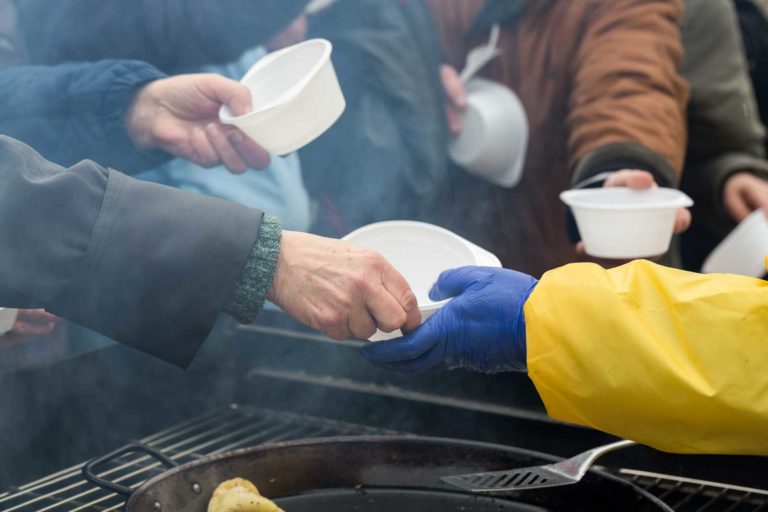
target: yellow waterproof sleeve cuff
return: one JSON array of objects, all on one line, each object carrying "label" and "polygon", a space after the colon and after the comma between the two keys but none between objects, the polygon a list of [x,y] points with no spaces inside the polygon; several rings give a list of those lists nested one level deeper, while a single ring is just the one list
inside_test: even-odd
[{"label": "yellow waterproof sleeve cuff", "polygon": [[593,264],[573,264],[545,274],[525,306],[528,372],[553,419],[585,425],[671,452],[698,453],[768,454],[768,283],[762,280],[728,275],[702,275],[663,267],[647,261],[636,261],[610,271]]}]

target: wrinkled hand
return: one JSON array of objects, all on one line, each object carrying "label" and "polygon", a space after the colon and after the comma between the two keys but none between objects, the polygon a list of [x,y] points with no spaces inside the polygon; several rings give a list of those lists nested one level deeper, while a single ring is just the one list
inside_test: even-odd
[{"label": "wrinkled hand", "polygon": [[[644,189],[653,188],[658,186],[652,174],[646,171],[638,170],[620,170],[612,174],[603,184],[604,187],[627,187],[640,190]],[[687,230],[691,223],[691,214],[689,210],[684,207],[678,210],[675,222],[674,233],[679,234]],[[579,241],[576,245],[576,251],[580,254],[585,254],[584,243]]]},{"label": "wrinkled hand", "polygon": [[138,91],[131,106],[126,114],[126,125],[136,147],[147,150],[160,149],[204,167],[212,167],[223,163],[232,173],[243,173],[249,168],[263,169],[269,164],[270,158],[266,151],[234,127],[221,124],[218,118],[219,107],[226,104],[236,116],[248,113],[251,108],[251,96],[247,87],[235,81],[216,74],[194,74],[177,76],[150,82]]},{"label": "wrinkled hand", "polygon": [[768,181],[761,178],[748,172],[739,172],[729,177],[726,182],[723,188],[723,200],[725,208],[734,221],[741,222],[756,209],[763,209],[768,216]]},{"label": "wrinkled hand", "polygon": [[416,299],[405,279],[378,253],[347,242],[320,237],[304,233],[284,231],[277,268],[268,298],[295,319],[325,333],[333,339],[344,340],[353,337],[365,339],[374,334],[377,328],[388,333],[400,328],[408,333],[420,324],[420,315]]},{"label": "wrinkled hand", "polygon": [[372,343],[362,348],[364,356],[377,366],[408,372],[436,369],[466,368],[485,373],[526,369],[525,323],[523,307],[538,281],[531,276],[506,269],[478,267],[465,267],[443,272],[430,293],[432,300],[453,299],[413,332],[398,339]]},{"label": "wrinkled hand", "polygon": [[466,110],[468,103],[466,90],[462,82],[456,69],[448,65],[441,65],[440,70],[441,79],[446,96],[446,117],[449,129],[452,135],[456,136],[462,131],[462,114]]},{"label": "wrinkled hand", "polygon": [[280,49],[296,44],[304,40],[306,36],[308,28],[307,15],[301,15],[296,18],[283,30],[267,42],[266,46],[270,51],[274,51]]}]

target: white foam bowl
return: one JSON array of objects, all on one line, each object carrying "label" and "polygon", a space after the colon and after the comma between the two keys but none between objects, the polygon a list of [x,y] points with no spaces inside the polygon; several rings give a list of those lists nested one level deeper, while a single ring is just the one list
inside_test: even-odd
[{"label": "white foam bowl", "polygon": [[[342,239],[375,250],[384,256],[403,276],[412,288],[418,302],[422,323],[451,300],[433,301],[429,298],[429,292],[441,272],[449,269],[475,265],[501,267],[500,261],[494,255],[448,230],[431,224],[413,221],[387,221],[367,225],[352,232]],[[368,340],[379,341],[399,337],[403,334],[398,330],[388,333],[379,330]]]},{"label": "white foam bowl", "polygon": [[712,252],[705,261],[701,271],[705,273],[724,273],[737,274],[754,277],[762,277],[766,274],[765,259],[768,254],[768,220],[763,210],[756,210],[736,227]]},{"label": "white foam bowl", "polygon": [[468,105],[463,115],[462,131],[450,144],[449,153],[452,160],[467,171],[497,185],[507,188],[511,188],[517,185],[522,177],[528,139],[528,126],[527,117],[523,106],[519,99],[511,89],[496,82],[476,77],[467,84]]},{"label": "white foam bowl", "polygon": [[334,124],[344,111],[346,104],[331,60],[332,44],[325,39],[312,39],[269,54],[254,64],[240,82],[250,89],[252,100],[252,112],[241,116],[234,116],[226,105],[221,108],[219,116],[222,123],[234,125],[273,155],[283,155],[296,151],[319,136]]},{"label": "white foam bowl", "polygon": [[631,259],[657,256],[666,253],[669,249],[673,233],[677,209],[693,206],[693,201],[685,194],[672,188],[654,188],[643,190],[636,190],[620,187],[612,188],[600,188],[571,190],[561,193],[560,197],[572,210],[587,253],[595,257],[615,259]]},{"label": "white foam bowl", "polygon": [[11,330],[17,318],[18,310],[11,308],[0,308],[0,335],[3,335]]}]

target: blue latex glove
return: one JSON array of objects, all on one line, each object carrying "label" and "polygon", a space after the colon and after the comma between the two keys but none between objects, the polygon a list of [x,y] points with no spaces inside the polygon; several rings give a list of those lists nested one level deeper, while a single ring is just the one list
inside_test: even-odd
[{"label": "blue latex glove", "polygon": [[526,369],[526,350],[524,304],[538,282],[531,276],[506,269],[479,267],[466,267],[443,272],[430,292],[430,299],[439,300],[454,297],[451,301],[412,333],[397,339],[372,343],[363,348],[363,355],[377,366],[408,372],[438,369],[466,368],[481,372],[488,373]]}]

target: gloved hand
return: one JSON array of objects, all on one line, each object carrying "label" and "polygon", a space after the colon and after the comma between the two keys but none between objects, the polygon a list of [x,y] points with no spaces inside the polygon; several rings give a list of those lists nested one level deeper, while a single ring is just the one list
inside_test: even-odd
[{"label": "gloved hand", "polygon": [[431,369],[466,368],[485,373],[526,369],[526,344],[523,306],[538,282],[532,276],[505,269],[478,267],[466,267],[443,272],[430,292],[431,300],[453,299],[413,332],[397,339],[372,343],[363,348],[363,355],[377,366],[408,372],[416,372]]}]

